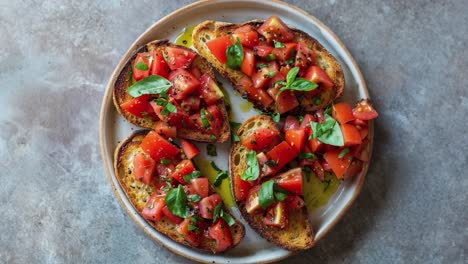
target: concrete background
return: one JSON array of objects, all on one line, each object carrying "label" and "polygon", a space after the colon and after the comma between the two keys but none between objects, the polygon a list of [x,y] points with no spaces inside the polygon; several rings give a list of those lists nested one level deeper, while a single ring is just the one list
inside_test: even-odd
[{"label": "concrete background", "polygon": [[[0,263],[189,263],[186,259],[175,255],[153,242],[130,220],[114,196],[102,165],[98,136],[99,109],[106,82],[121,56],[140,33],[161,17],[192,1],[75,1],[12,1],[0,0],[0,7],[0,169]],[[349,212],[318,246],[283,262],[291,263],[468,263],[468,208],[467,204],[468,120],[468,6],[466,1],[317,1],[289,1],[319,18],[340,36],[360,65],[380,116],[376,123],[375,150],[369,174],[362,193]]]}]

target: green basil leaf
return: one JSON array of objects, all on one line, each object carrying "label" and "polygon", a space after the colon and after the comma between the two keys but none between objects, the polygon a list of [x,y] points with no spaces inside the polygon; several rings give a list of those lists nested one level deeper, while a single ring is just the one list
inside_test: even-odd
[{"label": "green basil leaf", "polygon": [[229,225],[227,226],[232,226],[236,223],[233,217],[227,213],[223,211],[222,210],[221,216],[226,222]]},{"label": "green basil leaf", "polygon": [[168,80],[160,76],[156,75],[151,75],[135,83],[128,88],[127,91],[131,96],[135,98],[145,94],[157,94],[166,93],[172,85]]},{"label": "green basil leaf", "polygon": [[295,61],[294,55],[293,57],[292,57],[285,61],[286,64],[289,65],[293,65]]},{"label": "green basil leaf", "polygon": [[164,99],[160,98],[155,98],[157,99],[153,99],[156,103],[157,105],[162,106],[165,108],[161,111],[162,116],[163,115],[168,115],[171,113],[177,113],[177,109],[175,105],[174,105],[168,101]]},{"label": "green basil leaf", "polygon": [[273,120],[277,123],[280,121],[281,115],[278,113],[277,113],[273,115]]},{"label": "green basil leaf", "polygon": [[198,227],[193,225],[190,225],[189,223],[188,228],[189,231],[194,231],[198,234],[200,232]]},{"label": "green basil leaf", "polygon": [[199,202],[201,200],[201,196],[197,194],[193,194],[192,196],[191,194],[188,198],[189,201],[192,202]]},{"label": "green basil leaf", "polygon": [[219,218],[222,211],[222,203],[221,203],[217,205],[214,210],[213,215],[213,222],[217,222],[215,221]]},{"label": "green basil leaf", "polygon": [[217,152],[216,147],[214,144],[208,143],[206,147],[207,153],[210,156],[217,156]]},{"label": "green basil leaf", "polygon": [[293,82],[295,80],[298,73],[300,69],[299,67],[295,67],[291,69],[288,73],[286,79],[286,87],[289,87]]},{"label": "green basil leaf", "polygon": [[227,61],[226,63],[228,67],[232,68],[233,69],[239,69],[242,65],[244,54],[243,48],[241,42],[239,38],[237,38],[237,42],[233,45],[229,46],[226,51]]},{"label": "green basil leaf", "polygon": [[210,164],[213,169],[218,172],[222,172],[222,170],[213,162],[215,161],[211,161]]},{"label": "green basil leaf", "polygon": [[286,46],[282,43],[278,41],[274,40],[274,47],[277,48],[285,48]]},{"label": "green basil leaf", "polygon": [[315,159],[316,155],[315,157],[315,154],[308,152],[306,153],[300,153],[298,156],[299,159]]},{"label": "green basil leaf", "polygon": [[346,154],[350,152],[350,149],[349,148],[345,148],[339,153],[338,158],[342,159]]},{"label": "green basil leaf", "polygon": [[250,151],[247,155],[247,168],[241,176],[242,180],[251,181],[257,180],[260,174],[260,168],[256,155],[258,154],[254,151]]},{"label": "green basil leaf", "polygon": [[210,128],[210,124],[207,118],[206,111],[205,109],[201,109],[201,118],[203,125],[206,128],[204,129],[208,129]]},{"label": "green basil leaf", "polygon": [[325,123],[318,123],[311,121],[311,127],[314,132],[311,136],[311,138],[317,138],[323,143],[335,146],[344,146],[344,140],[339,123],[329,115],[325,114]]},{"label": "green basil leaf", "polygon": [[160,162],[161,164],[166,165],[170,164],[172,161],[171,159],[163,158],[162,158]]},{"label": "green basil leaf", "polygon": [[274,194],[276,201],[284,201],[288,196],[288,191],[277,185],[275,181],[274,187],[273,185],[274,193]]},{"label": "green basil leaf", "polygon": [[277,166],[279,162],[274,160],[268,160],[264,163],[267,165],[271,167],[273,167]]},{"label": "green basil leaf", "polygon": [[230,121],[231,133],[231,141],[234,142],[238,142],[240,141],[240,137],[237,135],[237,131],[241,124],[236,122]]},{"label": "green basil leaf", "polygon": [[259,195],[259,203],[262,208],[265,209],[267,208],[275,202],[274,191],[274,187],[275,183],[274,180],[269,180],[267,181],[262,183]]},{"label": "green basil leaf", "polygon": [[184,176],[184,178],[185,182],[189,183],[191,179],[195,179],[200,177],[201,176],[201,172],[199,171],[193,171],[193,172]]},{"label": "green basil leaf", "polygon": [[269,72],[269,74],[268,74],[270,78],[273,78],[276,74],[278,72],[274,71],[271,71],[273,72]]},{"label": "green basil leaf", "polygon": [[227,171],[219,171],[217,175],[213,184],[215,187],[219,187],[224,179],[228,178],[229,174],[228,175]]},{"label": "green basil leaf", "polygon": [[168,192],[165,198],[166,205],[167,205],[169,210],[175,215],[183,218],[187,218],[189,215],[189,209],[187,203],[187,197],[184,191],[183,186],[179,184],[177,188],[175,188]]},{"label": "green basil leaf", "polygon": [[264,67],[269,67],[270,65],[266,63],[257,63],[256,66],[257,69],[266,68]]},{"label": "green basil leaf", "polygon": [[135,66],[136,69],[144,71],[149,70],[149,69],[148,65],[144,62],[140,61],[141,62],[138,62]]},{"label": "green basil leaf", "polygon": [[314,104],[317,105],[321,104],[322,100],[320,97],[321,96],[314,96],[316,97],[312,97],[314,98],[312,99]]},{"label": "green basil leaf", "polygon": [[276,56],[273,54],[269,54],[265,57],[267,61],[271,61],[276,60]]},{"label": "green basil leaf", "polygon": [[216,136],[212,135],[210,135],[210,140],[215,141],[217,140]]},{"label": "green basil leaf", "polygon": [[289,90],[302,91],[310,91],[315,89],[319,86],[317,84],[306,79],[302,78],[296,78],[287,89]]}]

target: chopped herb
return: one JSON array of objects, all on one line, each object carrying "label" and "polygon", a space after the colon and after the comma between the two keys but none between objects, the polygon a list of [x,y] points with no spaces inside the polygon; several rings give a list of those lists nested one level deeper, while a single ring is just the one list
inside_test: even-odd
[{"label": "chopped herb", "polygon": [[172,183],[170,181],[166,181],[166,186],[161,189],[166,192],[167,192],[173,188]]},{"label": "chopped herb", "polygon": [[167,205],[169,210],[175,215],[183,218],[187,218],[189,215],[189,209],[187,203],[187,197],[181,184],[179,184],[177,188],[175,188],[168,192],[165,198],[166,205]]},{"label": "chopped herb", "polygon": [[199,228],[197,226],[193,225],[188,224],[190,225],[188,225],[188,230],[191,231],[195,231],[195,233],[199,234],[200,232]]},{"label": "chopped herb", "polygon": [[172,161],[171,159],[163,158],[162,158],[160,162],[161,164],[166,165],[170,164]]},{"label": "chopped herb", "polygon": [[276,56],[273,54],[269,54],[265,57],[267,61],[272,61],[276,59]]},{"label": "chopped herb", "polygon": [[239,38],[237,38],[237,42],[233,45],[229,46],[226,51],[227,63],[226,61],[227,66],[233,69],[240,69],[241,66],[243,61],[244,55],[243,47]]},{"label": "chopped herb", "polygon": [[217,137],[213,135],[210,135],[210,140],[215,141],[217,140]]},{"label": "chopped herb", "polygon": [[257,154],[256,152],[252,150],[247,155],[247,168],[241,176],[241,180],[252,181],[257,180],[260,174],[260,167],[256,156]]},{"label": "chopped herb", "polygon": [[277,48],[285,48],[286,47],[285,44],[282,43],[278,41],[274,40],[274,47]]},{"label": "chopped herb", "polygon": [[171,113],[177,113],[177,109],[175,105],[164,99],[160,98],[155,98],[157,99],[153,99],[156,103],[157,105],[162,106],[165,108],[161,111],[162,116],[163,115],[168,115]]},{"label": "chopped herb", "polygon": [[315,159],[316,155],[315,157],[315,154],[308,152],[306,153],[301,153],[298,155],[299,159]]},{"label": "chopped herb", "polygon": [[215,187],[219,187],[224,179],[228,178],[228,176],[229,176],[227,171],[219,171],[217,175],[213,184]]},{"label": "chopped herb", "polygon": [[284,62],[288,65],[293,65],[295,61],[294,57],[292,57]]},{"label": "chopped herb", "polygon": [[278,72],[274,71],[270,71],[272,72],[268,72],[270,73],[268,74],[270,78],[273,78],[276,74]]},{"label": "chopped herb", "polygon": [[193,172],[184,176],[184,178],[185,182],[189,183],[191,179],[195,179],[200,177],[201,176],[201,172],[199,171],[193,171]]},{"label": "chopped herb", "polygon": [[262,183],[259,195],[259,202],[260,206],[264,209],[268,208],[269,206],[278,201],[282,201],[286,199],[288,194],[288,192],[284,189],[278,186],[274,180],[269,180],[267,181]]},{"label": "chopped herb", "polygon": [[208,120],[206,115],[206,111],[205,109],[201,109],[201,118],[203,125],[205,129],[209,129],[210,128],[210,124]]},{"label": "chopped herb", "polygon": [[206,147],[207,153],[210,156],[217,156],[217,152],[216,147],[214,144],[208,143]]},{"label": "chopped herb", "polygon": [[191,202],[199,202],[201,200],[201,196],[197,194],[194,194],[190,196],[189,195],[188,200]]},{"label": "chopped herb", "polygon": [[217,222],[215,221],[220,217],[220,213],[222,209],[222,203],[221,203],[219,204],[215,207],[215,208],[213,212],[213,222]]},{"label": "chopped herb", "polygon": [[279,122],[280,122],[281,115],[279,114],[281,113],[277,113],[272,116],[272,117],[274,121],[278,123]]},{"label": "chopped herb", "polygon": [[323,143],[335,146],[343,146],[344,142],[343,135],[339,123],[328,114],[325,114],[325,122],[321,123],[317,123],[312,121],[310,123],[313,133],[310,138],[317,138]]},{"label": "chopped herb", "polygon": [[265,67],[269,67],[270,65],[266,63],[257,63],[256,66],[257,69],[260,69]]},{"label": "chopped herb", "polygon": [[238,142],[240,141],[240,137],[237,135],[237,131],[238,129],[241,125],[241,124],[236,122],[230,121],[231,131],[232,131],[231,136],[231,141],[234,142]]},{"label": "chopped herb", "polygon": [[264,163],[267,165],[271,167],[277,166],[279,162],[274,160],[268,160]]},{"label": "chopped herb", "polygon": [[302,123],[304,119],[304,116],[300,115],[301,116],[298,116],[299,123]]},{"label": "chopped herb", "polygon": [[149,69],[148,65],[144,62],[140,61],[141,62],[138,62],[135,66],[136,69],[144,71],[150,70]]},{"label": "chopped herb", "polygon": [[223,218],[229,226],[231,226],[235,224],[235,220],[227,213],[222,210],[222,203],[219,203],[214,210],[213,217],[213,223],[217,221],[219,217]]},{"label": "chopped herb", "polygon": [[342,159],[342,157],[343,159],[345,155],[350,152],[350,149],[349,148],[345,148],[339,153],[338,158]]},{"label": "chopped herb", "polygon": [[314,96],[316,97],[312,97],[314,98],[312,99],[314,104],[317,105],[321,104],[322,100],[320,97],[321,96]]},{"label": "chopped herb", "polygon": [[135,83],[128,88],[127,91],[131,96],[135,98],[145,94],[157,94],[166,93],[173,84],[163,77],[156,75],[151,75]]}]

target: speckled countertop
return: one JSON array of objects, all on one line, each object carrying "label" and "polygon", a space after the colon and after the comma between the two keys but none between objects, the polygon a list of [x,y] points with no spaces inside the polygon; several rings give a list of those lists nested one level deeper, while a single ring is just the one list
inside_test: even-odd
[{"label": "speckled countertop", "polygon": [[[185,5],[191,1],[92,1],[88,0],[52,1],[12,1],[0,0],[0,106],[0,178],[0,263],[186,263],[190,262],[166,250],[148,238],[130,219],[115,198],[103,168],[98,137],[98,121],[100,105],[108,78],[121,57],[133,41],[149,26],[163,16]],[[334,30],[351,51],[361,68],[380,116],[376,123],[374,156],[363,191],[349,212],[339,223],[315,248],[284,261],[292,263],[468,263],[468,208],[467,204],[468,164],[468,6],[466,1],[311,1],[288,1],[313,14]]]}]

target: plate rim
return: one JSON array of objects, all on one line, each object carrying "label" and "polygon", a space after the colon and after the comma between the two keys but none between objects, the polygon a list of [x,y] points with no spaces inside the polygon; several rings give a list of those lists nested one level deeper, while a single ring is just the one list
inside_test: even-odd
[{"label": "plate rim", "polygon": [[[149,237],[160,245],[172,252],[191,260],[206,263],[212,263],[212,261],[200,259],[186,253],[186,251],[171,247],[158,238],[154,237],[140,221],[134,213],[129,210],[123,199],[128,199],[125,194],[122,196],[116,188],[120,188],[123,193],[124,191],[119,184],[117,187],[114,178],[116,178],[113,166],[113,161],[109,163],[107,159],[110,155],[112,161],[114,158],[114,153],[107,153],[106,148],[105,122],[106,110],[113,102],[113,85],[121,69],[125,64],[129,55],[140,41],[144,37],[157,26],[169,20],[174,16],[196,7],[202,6],[207,3],[222,3],[226,0],[200,0],[175,10],[152,24],[143,32],[136,39],[122,56],[111,75],[105,89],[101,105],[99,123],[99,139],[101,151],[101,156],[108,179],[111,184],[114,195],[134,223]],[[347,56],[349,60],[349,69],[361,85],[364,97],[370,99],[369,93],[365,79],[356,61],[349,50],[337,35],[326,25],[314,16],[294,5],[278,0],[240,0],[228,2],[240,2],[245,3],[250,2],[261,3],[267,5],[276,4],[293,10],[301,14],[314,22],[331,37]],[[356,183],[356,187],[355,192],[343,209],[324,229],[319,236],[315,236],[314,241],[314,246],[336,225],[349,210],[361,192],[369,167],[370,161],[364,167],[361,173],[362,175]],[[369,161],[372,158],[374,138],[374,123],[372,120],[369,125]],[[282,260],[302,252],[303,251],[295,252],[290,251],[286,255],[256,262],[259,263],[270,263]],[[189,250],[197,250],[191,248]]]}]

